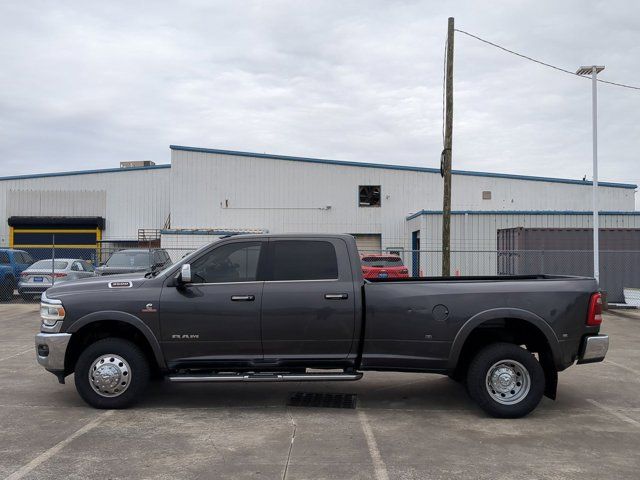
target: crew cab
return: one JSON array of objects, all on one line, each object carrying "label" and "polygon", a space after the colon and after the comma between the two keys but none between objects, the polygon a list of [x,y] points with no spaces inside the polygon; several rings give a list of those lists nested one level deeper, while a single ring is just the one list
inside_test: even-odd
[{"label": "crew cab", "polygon": [[349,235],[313,235],[240,235],[221,240],[200,249],[162,271],[92,278],[53,286],[41,296],[41,331],[35,339],[37,361],[64,383],[65,377],[73,372],[78,393],[89,404],[98,408],[125,408],[140,398],[151,375],[162,376],[173,382],[351,381],[360,379],[365,371],[419,372],[441,374],[465,381],[470,395],[488,414],[500,417],[521,417],[534,409],[544,394],[555,399],[558,373],[573,364],[602,361],[608,349],[608,336],[600,334],[601,297],[593,278],[555,276],[411,278],[364,280],[355,240]]}]

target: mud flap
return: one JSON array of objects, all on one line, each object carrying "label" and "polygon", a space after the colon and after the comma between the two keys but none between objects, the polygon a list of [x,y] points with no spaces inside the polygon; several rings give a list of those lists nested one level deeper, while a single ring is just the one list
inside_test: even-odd
[{"label": "mud flap", "polygon": [[551,352],[547,350],[538,353],[539,361],[543,369],[545,376],[545,386],[544,395],[550,399],[555,400],[557,395],[558,373]]}]

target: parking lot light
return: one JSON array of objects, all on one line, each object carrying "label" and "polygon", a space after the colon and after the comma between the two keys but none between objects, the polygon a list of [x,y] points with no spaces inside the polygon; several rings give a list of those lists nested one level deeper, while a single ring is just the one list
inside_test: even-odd
[{"label": "parking lot light", "polygon": [[592,79],[592,113],[593,159],[593,175],[592,190],[593,212],[593,253],[594,277],[599,285],[599,228],[598,205],[598,175],[597,152],[597,74],[604,70],[605,66],[599,66],[594,65],[590,66],[581,66],[575,73],[581,76],[591,75]]}]

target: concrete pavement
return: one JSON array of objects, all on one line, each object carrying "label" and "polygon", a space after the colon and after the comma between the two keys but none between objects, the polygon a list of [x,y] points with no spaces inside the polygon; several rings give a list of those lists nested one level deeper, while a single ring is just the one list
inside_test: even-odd
[{"label": "concrete pavement", "polygon": [[[350,383],[251,384],[188,384],[152,383],[145,399],[133,409],[122,411],[98,411],[87,407],[77,395],[70,376],[64,386],[36,364],[32,337],[39,328],[38,305],[14,304],[0,306],[0,432],[0,478],[108,479],[127,478],[148,479],[295,479],[490,479],[537,478],[545,479],[640,478],[640,316],[637,312],[606,314],[603,331],[612,335],[610,352],[604,363],[572,367],[560,375],[558,401],[545,400],[528,418],[514,420],[490,419],[469,400],[462,386],[442,376],[417,374],[367,373],[362,381]],[[343,392],[359,394],[357,410],[285,407],[287,393],[294,391]]]}]

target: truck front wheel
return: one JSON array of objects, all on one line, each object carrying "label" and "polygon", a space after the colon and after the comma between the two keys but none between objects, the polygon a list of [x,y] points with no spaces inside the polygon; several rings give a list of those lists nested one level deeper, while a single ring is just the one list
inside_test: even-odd
[{"label": "truck front wheel", "polygon": [[75,369],[75,382],[76,388],[81,397],[90,405],[96,408],[107,409],[118,409],[128,407],[140,398],[149,380],[150,372],[148,360],[140,348],[132,342],[118,338],[107,338],[96,342],[88,346],[79,356]]},{"label": "truck front wheel", "polygon": [[471,362],[467,374],[467,389],[472,399],[486,412],[495,417],[502,418],[518,418],[526,415],[536,408],[544,394],[545,380],[544,372],[540,364],[533,355],[526,350],[516,345],[508,343],[495,343],[487,346],[480,351]]}]

